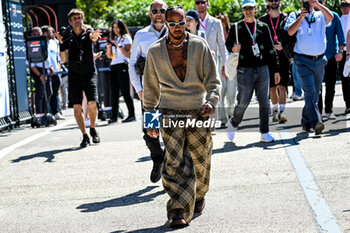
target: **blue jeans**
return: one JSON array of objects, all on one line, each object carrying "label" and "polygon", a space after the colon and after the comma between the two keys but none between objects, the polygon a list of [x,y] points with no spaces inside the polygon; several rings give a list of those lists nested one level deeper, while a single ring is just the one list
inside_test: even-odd
[{"label": "blue jeans", "polygon": [[232,117],[236,98],[237,90],[237,80],[236,76],[233,80],[229,80],[227,76],[224,80],[221,73],[221,59],[219,55],[218,62],[217,64],[218,70],[220,77],[222,86],[221,91],[221,100],[218,106],[217,116],[218,120],[222,123],[226,125],[227,122],[230,117]]},{"label": "blue jeans", "polygon": [[295,62],[293,62],[292,67],[292,72],[294,87],[294,94],[298,96],[302,96],[302,83],[298,74],[296,70]]},{"label": "blue jeans", "polygon": [[256,91],[256,95],[259,102],[260,133],[269,133],[269,88],[270,78],[269,73],[268,66],[260,66],[252,68],[244,67],[237,67],[237,79],[238,89],[237,104],[235,107],[233,117],[231,120],[232,126],[237,127],[241,123],[244,114],[251,100],[254,90]]},{"label": "blue jeans", "polygon": [[218,120],[222,123],[226,124],[228,119],[228,116],[231,117],[233,113],[233,109],[236,97],[237,89],[237,82],[236,78],[230,81],[227,77],[226,79],[221,79],[222,84],[221,95],[221,100],[218,106]]},{"label": "blue jeans", "polygon": [[325,56],[321,58],[314,60],[296,55],[294,57],[294,61],[296,68],[296,70],[302,82],[303,86],[305,104],[302,112],[302,116],[301,123],[304,127],[309,128],[314,128],[318,122],[322,122],[321,115],[318,108],[318,100],[320,93],[322,85],[324,74],[324,68],[327,63],[327,60]]}]

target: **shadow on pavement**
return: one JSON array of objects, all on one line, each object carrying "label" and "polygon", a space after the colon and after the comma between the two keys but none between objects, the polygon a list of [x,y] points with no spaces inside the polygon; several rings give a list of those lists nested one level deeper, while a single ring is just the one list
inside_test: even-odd
[{"label": "shadow on pavement", "polygon": [[[145,233],[162,232],[170,232],[178,230],[179,229],[173,229],[168,226],[169,222],[170,221],[166,221],[164,224],[164,225],[152,228],[148,228],[135,230],[131,231],[126,231],[126,233],[142,233],[147,232]],[[201,213],[195,213],[193,216],[192,221],[198,217],[201,216]],[[121,231],[114,231],[116,232],[111,232],[113,233],[117,233]],[[186,229],[186,227],[184,228],[180,228],[182,229]]]},{"label": "shadow on pavement", "polygon": [[158,187],[160,186],[149,186],[145,188],[136,192],[129,194],[125,196],[105,201],[92,203],[83,204],[77,207],[77,209],[81,209],[81,212],[87,213],[90,212],[94,212],[102,210],[106,208],[119,207],[123,206],[127,206],[153,201],[157,196],[165,194],[164,190],[153,193],[146,195],[142,195]]},{"label": "shadow on pavement", "polygon": [[53,162],[53,160],[55,157],[55,155],[60,153],[65,152],[76,151],[82,149],[81,147],[76,147],[72,148],[68,148],[57,150],[46,151],[30,155],[22,156],[16,159],[10,161],[13,163],[17,163],[19,162],[42,157],[48,159],[44,162]]},{"label": "shadow on pavement", "polygon": [[[177,230],[175,229],[169,228],[168,225],[168,220],[165,224],[157,227],[151,228],[140,229],[131,231],[126,231],[124,232],[131,233],[146,233],[163,232],[171,232]],[[116,232],[118,232],[117,230]],[[112,233],[114,233],[113,231]]]}]

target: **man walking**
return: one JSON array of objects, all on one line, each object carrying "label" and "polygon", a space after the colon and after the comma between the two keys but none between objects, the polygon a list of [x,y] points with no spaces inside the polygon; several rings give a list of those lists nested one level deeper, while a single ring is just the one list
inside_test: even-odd
[{"label": "man walking", "polygon": [[226,76],[224,67],[226,62],[226,58],[225,39],[223,32],[222,24],[220,20],[213,17],[208,13],[208,9],[210,6],[209,0],[195,0],[196,8],[199,14],[200,18],[199,20],[200,24],[200,30],[205,32],[207,41],[211,50],[215,53],[215,60],[217,63],[220,76],[222,84],[222,92],[221,101],[218,108],[217,114],[219,119],[222,123],[221,128],[225,128],[228,120],[228,116],[232,116],[232,113],[228,112],[231,109],[233,109],[233,102],[229,100],[229,103],[232,103],[232,106],[225,106],[225,97],[233,96],[234,88],[234,83],[226,79]]},{"label": "man walking", "polygon": [[[339,62],[340,75],[342,83],[342,87],[343,97],[346,107],[345,112],[345,114],[350,114],[350,80],[348,77],[344,77],[343,72],[345,63],[347,59],[347,54],[350,54],[350,47],[348,51],[346,46],[343,53],[343,57],[340,63]],[[350,0],[342,0],[341,5],[341,9],[342,13],[341,20],[344,33],[346,38],[346,42],[348,43],[348,37],[350,37],[348,30],[348,20],[350,20]],[[349,25],[350,27],[350,23],[349,21]]]},{"label": "man walking", "polygon": [[227,136],[229,140],[233,140],[237,129],[249,104],[255,89],[259,104],[259,110],[261,142],[272,142],[276,140],[269,134],[269,85],[270,81],[268,64],[271,64],[270,68],[273,75],[275,84],[280,83],[279,66],[278,57],[274,47],[269,28],[265,23],[255,19],[255,14],[257,9],[255,0],[243,0],[242,5],[242,10],[244,15],[244,19],[238,22],[238,39],[240,44],[234,46],[236,35],[234,27],[231,28],[226,43],[227,51],[240,52],[237,70],[237,74],[238,94],[237,99],[238,103],[235,107],[233,116],[229,122]]},{"label": "man walking", "polygon": [[[287,87],[289,82],[290,72],[290,62],[289,60],[283,51],[283,48],[281,43],[282,33],[288,33],[283,29],[284,25],[285,19],[288,15],[283,14],[280,9],[281,5],[281,0],[268,0],[267,4],[270,8],[269,12],[260,18],[260,20],[268,25],[273,39],[275,49],[278,55],[280,67],[280,74],[281,78],[279,83],[275,84],[274,74],[270,71],[270,98],[272,103],[273,109],[272,108],[273,117],[272,121],[275,122],[283,123],[287,122],[287,118],[284,113],[285,109],[287,94]],[[269,70],[273,71],[274,64],[269,64]]]},{"label": "man walking", "polygon": [[52,66],[54,72],[51,78],[52,88],[52,95],[50,99],[50,104],[52,116],[53,114],[57,120],[62,120],[66,119],[60,114],[60,108],[59,93],[58,93],[61,83],[61,79],[60,75],[56,74],[57,72],[61,71],[61,61],[59,53],[60,53],[59,44],[58,40],[55,37],[55,31],[53,27],[49,26],[43,26],[42,29],[44,37],[45,35],[48,39],[47,45],[48,47],[48,57]]},{"label": "man walking", "polygon": [[[185,13],[181,6],[174,6],[167,9],[165,16],[169,34],[151,46],[147,56],[144,83],[144,106],[146,111],[155,111],[158,105],[162,114],[161,134],[165,145],[165,153],[164,168],[162,174],[163,187],[170,197],[167,206],[167,215],[170,222],[169,226],[174,228],[183,227],[190,223],[194,212],[201,212],[206,204],[204,199],[209,187],[210,167],[210,159],[213,145],[210,131],[210,127],[199,127],[200,123],[209,120],[208,116],[213,113],[219,99],[220,91],[220,82],[214,59],[208,46],[204,39],[186,32],[185,33],[186,21]],[[155,138],[159,136],[158,129],[148,129],[147,131],[150,136]],[[178,123],[177,126],[169,126],[169,122]],[[188,122],[196,122],[190,126]]]},{"label": "man walking", "polygon": [[[136,71],[135,66],[137,62],[140,57],[146,58],[150,45],[152,44],[160,38],[167,34],[167,28],[164,24],[164,16],[167,6],[165,2],[161,0],[156,0],[151,3],[150,8],[149,15],[151,19],[151,25],[137,32],[135,36],[130,58],[129,69],[130,80],[136,91],[141,101],[143,97],[142,77],[140,78]],[[154,183],[158,182],[161,177],[161,166],[164,159],[164,153],[162,149],[160,144],[159,137],[155,138],[150,137],[145,129],[143,129],[144,134],[143,139],[145,140],[146,144],[150,151],[150,153],[153,163],[153,167],[151,173],[150,180]]]},{"label": "man walking", "polygon": [[95,122],[97,114],[97,77],[93,54],[93,43],[99,39],[100,35],[100,30],[93,31],[91,28],[87,28],[83,26],[84,18],[84,13],[79,9],[72,9],[68,15],[69,23],[72,27],[71,38],[64,43],[62,35],[56,34],[60,44],[60,54],[63,64],[67,61],[69,62],[68,78],[69,86],[69,102],[74,106],[74,115],[78,125],[83,135],[83,139],[80,145],[81,147],[85,147],[90,144],[90,140],[85,128],[85,120],[82,112],[83,90],[87,98],[89,108],[90,128],[90,134],[94,143],[100,143],[100,138],[95,128]]},{"label": "man walking", "polygon": [[[304,98],[305,104],[303,110],[301,123],[304,131],[309,132],[313,132],[317,135],[321,134],[324,129],[324,125],[322,121],[321,115],[318,109],[318,100],[322,84],[324,73],[324,68],[327,63],[327,60],[325,56],[326,46],[326,26],[334,17],[330,10],[316,0],[308,0],[302,2],[301,14],[297,17],[296,13],[292,12],[289,17],[285,27],[288,31],[289,36],[296,34],[297,39],[294,48],[294,60],[297,72],[302,81],[304,92]],[[314,11],[315,7],[320,11]]]},{"label": "man walking", "polygon": [[[327,24],[326,31],[327,45],[325,54],[328,61],[327,65],[325,66],[324,79],[325,84],[326,88],[325,93],[325,106],[326,120],[332,120],[336,119],[333,110],[333,103],[335,92],[335,86],[337,77],[338,63],[343,59],[343,53],[345,45],[345,38],[344,33],[339,15],[335,12],[331,11],[334,17],[329,26]],[[320,114],[322,115],[323,106],[322,89],[321,87],[321,92],[318,103]],[[325,0],[318,0],[321,4],[325,5]]]}]

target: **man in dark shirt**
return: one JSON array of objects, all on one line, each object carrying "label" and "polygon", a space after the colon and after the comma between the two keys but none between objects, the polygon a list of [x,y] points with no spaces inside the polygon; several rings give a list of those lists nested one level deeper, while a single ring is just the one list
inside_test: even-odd
[{"label": "man in dark shirt", "polygon": [[83,91],[84,91],[89,105],[90,133],[94,143],[100,143],[100,138],[95,128],[95,122],[97,114],[97,78],[93,55],[93,43],[97,41],[101,35],[100,30],[93,31],[91,28],[87,28],[83,23],[84,19],[84,13],[78,9],[72,9],[68,15],[69,23],[72,27],[72,38],[69,40],[63,43],[63,37],[58,33],[57,38],[60,43],[60,55],[63,63],[67,62],[67,52],[69,64],[68,70],[69,96],[69,102],[74,108],[74,114],[78,125],[83,135],[83,139],[80,145],[81,147],[85,147],[90,144],[90,140],[85,128],[85,120],[82,111],[82,107]]},{"label": "man in dark shirt", "polygon": [[[279,0],[268,0],[268,6],[270,6],[270,11],[259,19],[268,25],[273,39],[275,49],[278,55],[280,67],[280,73],[281,79],[279,83],[275,84],[274,75],[271,71],[270,73],[270,97],[273,107],[273,117],[272,121],[275,122],[283,123],[287,122],[287,118],[284,114],[286,102],[287,93],[286,89],[288,85],[289,81],[290,73],[290,62],[283,51],[281,42],[281,38],[283,37],[282,33],[287,34],[287,32],[284,28],[285,20],[287,16],[280,11],[281,1]],[[270,72],[274,64],[270,63],[269,66]],[[279,109],[277,108],[279,103]]]},{"label": "man in dark shirt", "polygon": [[245,111],[249,104],[255,89],[259,105],[260,128],[261,136],[261,141],[266,142],[276,141],[269,133],[268,117],[269,113],[269,70],[268,65],[270,61],[273,65],[270,72],[274,74],[275,83],[279,83],[280,79],[278,57],[274,47],[268,26],[264,23],[255,19],[256,5],[255,0],[242,0],[242,10],[244,15],[244,19],[238,22],[238,40],[241,44],[235,45],[234,43],[236,39],[235,27],[231,27],[226,43],[227,51],[234,52],[239,52],[239,59],[237,69],[237,79],[238,89],[237,104],[235,108],[233,116],[229,122],[227,134],[229,140],[233,140],[237,127],[241,122]]}]

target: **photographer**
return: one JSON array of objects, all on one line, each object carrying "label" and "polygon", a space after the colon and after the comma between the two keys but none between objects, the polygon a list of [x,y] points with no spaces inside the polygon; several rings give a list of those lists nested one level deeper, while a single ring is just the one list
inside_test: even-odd
[{"label": "photographer", "polygon": [[93,51],[93,43],[97,41],[101,35],[100,30],[93,31],[92,29],[83,24],[84,18],[84,13],[79,9],[73,9],[69,12],[68,17],[69,23],[72,29],[61,29],[57,36],[60,43],[60,54],[63,64],[68,60],[69,67],[68,70],[68,78],[69,88],[68,86],[69,103],[73,105],[75,118],[80,129],[83,135],[83,139],[80,145],[82,147],[86,147],[91,143],[85,129],[85,121],[82,112],[82,108],[83,90],[87,97],[89,108],[89,116],[91,121],[90,130],[90,134],[94,143],[100,143],[100,138],[95,128],[95,122],[97,114],[97,78],[96,69],[94,64]]},{"label": "photographer", "polygon": [[[316,135],[321,134],[324,128],[322,121],[321,115],[318,108],[318,100],[324,75],[324,68],[327,63],[327,59],[325,55],[326,47],[326,26],[334,17],[330,10],[315,0],[302,0],[302,8],[299,16],[294,12],[291,13],[286,24],[285,29],[288,30],[288,34],[291,36],[296,34],[296,42],[294,48],[294,61],[297,72],[301,80],[303,85],[305,104],[303,109],[301,122],[304,131],[309,132],[315,132]],[[315,12],[314,8],[320,10]]]}]

